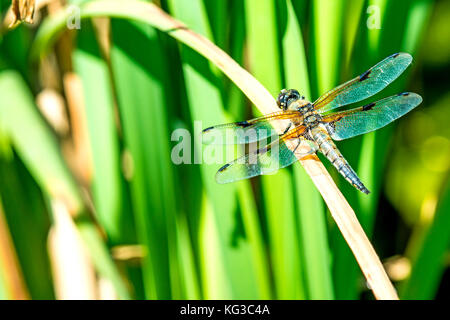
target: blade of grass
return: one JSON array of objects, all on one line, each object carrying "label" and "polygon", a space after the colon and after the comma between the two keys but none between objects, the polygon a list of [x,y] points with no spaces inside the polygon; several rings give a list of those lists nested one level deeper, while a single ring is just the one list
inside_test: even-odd
[{"label": "blade of grass", "polygon": [[[329,2],[322,0],[315,0],[312,5],[312,12],[313,20],[312,24],[313,36],[311,39],[312,43],[313,53],[312,59],[313,65],[311,76],[313,80],[312,87],[316,89],[314,99],[336,86],[340,77],[341,63],[341,56],[343,53],[343,24],[345,0],[333,1],[331,6]],[[349,258],[355,270],[357,270],[354,260],[351,256],[351,252],[341,235],[336,228],[331,238],[338,238],[331,240],[333,256],[333,275],[335,293],[336,299],[343,299],[342,290],[355,292],[353,282],[346,276],[343,277],[341,271],[346,273],[345,267]],[[338,176],[337,179],[340,183],[341,179],[334,169],[327,161],[326,165],[334,176]],[[345,299],[356,298],[356,295],[350,296],[346,295]],[[340,247],[343,248],[345,255],[341,255]],[[347,158],[349,154],[343,151]],[[349,203],[353,203],[352,198]],[[347,159],[352,163],[351,159]]]},{"label": "blade of grass", "polygon": [[[348,22],[343,37],[343,41],[346,46],[344,50],[343,68],[344,72],[339,77],[340,82],[344,82],[367,69],[371,65],[367,61],[367,46],[360,45],[367,40],[367,12],[368,4],[365,0],[360,11],[358,12],[346,10],[343,17]],[[333,277],[335,288],[336,299],[358,299],[361,290],[360,273],[347,244],[339,231],[335,228],[331,230],[331,243],[333,255]],[[361,138],[356,137],[339,143],[338,146],[350,164],[355,167],[358,162],[361,148]],[[359,208],[358,196],[359,191],[345,181],[340,175],[333,171],[339,186],[342,191],[351,205],[355,208],[359,219],[362,214]],[[354,1],[346,5],[360,5]],[[362,177],[364,183],[367,184],[366,180]],[[353,38],[356,32],[356,39]],[[351,24],[356,22],[356,26]],[[368,188],[372,191],[371,186]],[[359,169],[357,172],[360,175]]]},{"label": "blade of grass", "polygon": [[[273,267],[276,297],[282,299],[300,299],[305,298],[305,289],[301,280],[301,268],[299,254],[299,243],[298,234],[296,229],[293,199],[293,192],[289,186],[292,186],[292,175],[284,169],[275,175],[261,177],[262,187],[266,209],[271,255],[271,263]],[[277,18],[275,2],[268,0],[259,1],[253,0],[245,0],[246,22],[250,67],[256,78],[260,80],[271,93],[277,94],[282,87],[280,56],[278,49],[278,41]],[[274,192],[274,190],[284,190],[281,192]]]},{"label": "blade of grass", "polygon": [[402,47],[405,52],[416,52],[418,48],[420,41],[423,37],[425,32],[425,28],[428,24],[431,14],[434,3],[430,0],[417,0],[412,3],[406,22],[405,34],[404,34],[402,43]]},{"label": "blade of grass", "polygon": [[168,134],[166,112],[160,107],[165,105],[165,77],[168,70],[157,32],[148,26],[140,23],[121,21],[112,21],[112,29],[113,45],[111,55],[112,70],[116,87],[126,147],[130,151],[133,161],[133,174],[131,180],[131,188],[139,241],[149,249],[144,261],[143,271],[147,298],[159,299],[182,298],[178,268],[176,243],[177,239],[175,218],[176,212],[176,202],[169,147],[170,140]]},{"label": "blade of grass", "polygon": [[[235,207],[235,186],[217,186],[213,178],[218,166],[203,164],[200,169],[202,179],[207,193],[204,201],[209,204],[203,207],[201,217],[205,222],[199,230],[199,247],[205,249],[200,251],[200,270],[204,274],[203,281],[204,295],[206,299],[218,298],[222,299],[234,297],[232,288],[240,288],[235,279],[230,280],[231,284],[227,284],[227,279],[231,279],[231,271],[228,267],[239,258],[229,250],[230,236],[234,227],[234,222],[232,218]],[[220,94],[216,86],[210,82],[213,76],[208,65],[198,59],[196,53],[184,47],[181,53],[183,64],[183,70],[186,83],[187,95],[193,121],[200,120],[205,124],[195,128],[195,123],[192,124],[194,128],[194,153],[199,154],[200,150],[196,150],[195,145],[199,146],[201,142],[198,130],[218,122],[225,122],[220,99]],[[232,261],[227,253],[234,256]],[[236,286],[231,285],[236,283]]]},{"label": "blade of grass", "polygon": [[177,240],[179,269],[182,274],[180,276],[184,286],[183,289],[184,293],[183,297],[190,300],[199,299],[201,298],[200,280],[197,271],[195,257],[192,248],[192,240],[189,233],[187,218],[183,215],[181,215],[177,220]]},{"label": "blade of grass", "polygon": [[[301,241],[302,256],[304,267],[305,277],[307,285],[308,298],[313,299],[333,299],[334,294],[330,266],[330,255],[327,237],[327,229],[326,218],[323,203],[318,192],[302,167],[298,163],[294,165],[294,175],[297,204],[297,210],[299,217],[299,226]],[[286,87],[291,88],[298,88],[303,95],[309,100],[311,96],[310,93],[307,62],[303,42],[300,26],[292,6],[291,1],[286,1],[287,19],[287,24],[283,39],[283,52]]]},{"label": "blade of grass", "polygon": [[[15,248],[29,293],[31,299],[54,299],[53,286],[51,278],[49,260],[46,245],[46,239],[50,223],[49,216],[41,191],[38,186],[29,173],[20,161],[16,155],[10,159],[0,158],[0,175],[2,178],[2,183],[0,186],[0,193],[3,200],[3,205],[5,216],[14,244]],[[27,197],[27,201],[22,201],[17,195],[25,194]]]},{"label": "blade of grass", "polygon": [[[9,135],[14,146],[18,154],[24,162],[31,173],[41,187],[50,195],[63,198],[68,206],[74,211],[78,211],[81,206],[81,202],[75,185],[71,179],[70,175],[63,163],[61,155],[58,150],[55,139],[40,117],[34,106],[32,98],[25,83],[20,76],[15,71],[7,70],[2,70],[0,74],[1,101],[4,101],[0,105],[0,116],[5,132]],[[40,141],[40,144],[34,144],[33,141]]]},{"label": "blade of grass", "polygon": [[366,17],[367,8],[363,5],[367,2],[364,0],[355,0],[353,1],[347,1],[347,7],[344,14],[344,18],[346,22],[344,26],[345,27],[344,36],[344,57],[343,62],[345,67],[349,67],[350,61],[357,37],[360,25],[360,21]]},{"label": "blade of grass", "polygon": [[209,25],[211,26],[211,30],[213,34],[214,42],[216,44],[221,48],[225,49],[225,45],[227,22],[227,6],[230,1],[222,0],[217,0],[215,1],[205,1],[204,4],[208,15]]},{"label": "blade of grass", "polygon": [[[372,56],[384,56],[379,53],[381,47],[388,54],[391,52],[407,52],[414,55],[417,44],[420,38],[429,15],[431,6],[431,1],[404,2],[400,1],[397,3],[390,3],[385,6],[385,11],[381,10],[381,15],[387,15],[382,21],[382,27],[380,35],[369,37],[369,50]],[[364,197],[359,193],[359,204],[363,215],[361,216],[362,224],[369,235],[371,235],[376,212],[376,207],[382,183],[381,179],[386,160],[388,143],[386,143],[391,135],[395,126],[390,126],[388,128],[363,136],[361,150],[359,169],[360,177],[365,179],[369,188],[373,194],[371,197]],[[403,76],[392,84],[382,95],[386,96],[402,91],[406,83],[407,77]],[[380,30],[369,30],[369,35],[376,32]],[[399,38],[403,39],[400,41],[396,40]],[[384,5],[380,5],[382,9]]]},{"label": "blade of grass", "polygon": [[[235,210],[235,197],[236,187],[232,185],[217,185],[213,180],[217,166],[203,164],[201,169],[208,196],[214,213],[214,218],[207,218],[207,221],[215,221],[219,237],[218,242],[219,246],[217,258],[222,261],[215,264],[223,263],[226,275],[217,275],[217,281],[224,283],[230,280],[230,284],[223,294],[230,294],[234,298],[245,298],[266,296],[267,280],[261,284],[256,280],[255,269],[258,264],[265,264],[265,261],[252,261],[251,244],[247,239],[234,244],[235,248],[229,245],[230,241],[236,242],[236,230],[241,218],[238,214],[233,218],[233,210]],[[187,94],[193,120],[203,120],[204,127],[226,121],[223,112],[224,108],[220,96],[221,92],[218,88],[222,88],[218,83],[218,78],[213,75],[213,71],[198,54],[187,48],[182,48],[181,53],[186,84]],[[175,15],[187,23],[199,33],[210,36],[210,31],[202,1],[169,1],[170,6]],[[206,293],[213,292],[209,281],[204,283]],[[247,210],[241,213],[253,216],[254,212]],[[195,136],[194,141],[200,145],[200,136]],[[203,272],[209,275],[216,274],[211,270]],[[210,268],[209,264],[203,266],[203,269]]]},{"label": "blade of grass", "polygon": [[[405,51],[414,54],[413,46],[407,47],[403,46],[404,41],[400,40],[407,29],[406,24],[409,14],[411,2],[405,1],[390,2],[382,1],[369,1],[364,9],[363,18],[360,23],[361,27],[359,38],[354,51],[354,73],[358,73],[366,69],[386,56],[395,52]],[[371,195],[368,197],[354,190],[349,193],[357,196],[356,200],[360,220],[367,234],[371,236],[376,215],[377,205],[382,185],[383,170],[386,159],[391,134],[394,126],[390,127],[365,135],[360,139],[354,139],[344,143],[343,153],[355,159],[356,153],[352,150],[360,150],[358,170],[358,174],[362,180],[371,191]],[[356,293],[350,290],[348,279],[356,278],[358,271],[344,242],[335,241],[340,244],[341,249],[335,249],[340,261],[340,272],[336,272],[336,279],[344,279],[339,274],[346,276],[346,281],[339,286],[342,290],[339,297],[354,298]],[[403,90],[406,77],[402,76],[376,97],[371,98],[372,102],[379,97],[389,96]],[[370,24],[378,19],[380,30]],[[419,33],[414,36],[410,35],[411,41],[417,41]],[[420,20],[415,20],[414,25],[423,25]],[[355,286],[357,285],[356,281],[351,281]],[[353,163],[351,158],[349,163]]]},{"label": "blade of grass", "polygon": [[[359,38],[354,51],[353,70],[349,78],[361,72],[393,52],[405,51],[399,46],[398,38],[402,33],[408,5],[406,2],[369,1],[363,8],[363,14],[360,24]],[[391,128],[387,128],[343,143],[342,150],[351,164],[359,160],[357,172],[361,179],[371,191],[370,196],[365,196],[344,183],[343,188],[347,190],[348,197],[357,207],[361,223],[368,235],[371,236],[376,215],[377,206],[381,185],[382,174]],[[337,287],[338,298],[353,299],[357,297],[358,289],[358,270],[346,245],[338,234],[335,244],[334,252],[336,253],[335,274],[336,282],[344,279]],[[382,92],[383,97],[398,92],[400,88],[399,84],[403,81],[404,77]],[[370,101],[378,100],[373,96]],[[354,150],[360,150],[359,155]]]},{"label": "blade of grass", "polygon": [[219,250],[222,246],[220,242],[218,226],[214,218],[214,209],[206,194],[203,194],[199,229],[200,231],[198,235],[199,244],[202,249],[199,257],[203,291],[203,295],[204,299],[222,299],[225,297],[231,297],[233,296],[231,284],[226,281],[227,273],[228,271],[223,260],[223,253]]},{"label": "blade of grass", "polygon": [[[244,47],[246,34],[245,31],[244,2],[240,1],[232,1],[231,15],[230,20],[234,22],[230,24],[227,37],[231,39],[228,47],[231,56],[237,63],[242,64],[244,56]],[[225,95],[225,105],[230,113],[236,120],[244,118],[244,94],[226,77],[226,91],[228,87],[228,94]]]},{"label": "blade of grass", "polygon": [[[199,166],[187,165],[174,166],[174,171],[176,174],[176,181],[183,181],[184,183],[175,183],[174,186],[176,190],[178,207],[182,210],[177,216],[177,230],[178,238],[189,240],[182,245],[183,249],[178,250],[179,254],[184,256],[188,261],[192,261],[192,268],[188,270],[183,266],[184,260],[179,260],[179,267],[185,276],[183,280],[184,289],[188,298],[190,293],[197,292],[195,298],[203,299],[203,294],[201,283],[200,257],[202,249],[199,245],[199,241],[198,236],[200,232],[201,206],[201,200],[204,189]],[[167,110],[166,114],[171,116],[168,122],[168,130],[172,131],[171,140],[182,139],[182,143],[188,143],[192,149],[190,132],[195,132],[195,125],[191,119],[189,107],[187,101],[183,76],[182,64],[178,44],[175,40],[170,37],[160,34],[162,49],[170,62],[168,66],[169,69],[168,78],[169,83],[165,85],[171,93],[166,95],[167,101]],[[179,139],[176,134],[179,130],[183,130],[186,135]],[[171,156],[174,156],[175,147],[171,152]],[[189,188],[184,187],[189,181]]]},{"label": "blade of grass", "polygon": [[343,14],[344,10],[345,1],[341,0],[334,1],[320,0],[315,0],[312,5],[313,21],[313,37],[312,37],[314,52],[314,60],[315,68],[313,73],[316,83],[314,87],[317,88],[317,95],[325,92],[333,88],[336,84],[339,76],[338,71],[340,68],[340,62],[342,47]]},{"label": "blade of grass", "polygon": [[128,237],[123,233],[130,229],[129,217],[123,215],[127,213],[122,208],[122,201],[119,161],[118,139],[115,126],[113,97],[107,64],[101,56],[92,24],[87,21],[83,25],[82,31],[77,36],[77,47],[73,53],[74,71],[79,75],[82,82],[83,89],[84,105],[89,134],[89,141],[94,168],[94,173],[91,187],[93,192],[93,199],[99,221],[104,228],[111,243],[120,243]]},{"label": "blade of grass", "polygon": [[401,287],[400,292],[402,299],[422,299],[426,300],[435,298],[439,283],[445,268],[444,262],[446,253],[450,239],[450,231],[448,227],[450,223],[450,184],[448,180],[439,201],[432,224],[428,230],[416,257],[412,262],[412,268],[411,275]]},{"label": "blade of grass", "polygon": [[[2,221],[2,246],[1,250],[6,282],[13,285],[12,290],[8,289],[9,298],[18,299],[16,298],[50,299],[54,297],[47,253],[45,243],[49,225],[48,213],[42,198],[42,193],[13,150],[6,132],[2,129],[1,118],[0,121],[0,175],[2,179],[0,186],[0,213]],[[23,201],[16,195],[26,194],[28,201]]]},{"label": "blade of grass", "polygon": [[[386,14],[391,10],[387,10],[387,6],[389,1],[385,0],[368,0],[368,8],[371,7],[375,9],[372,14],[375,14],[374,19],[379,18],[379,22],[377,27],[368,27],[367,38],[368,36],[367,43],[368,46],[367,51],[370,57],[374,57],[379,51],[379,46],[381,34],[383,33],[383,27],[385,26]],[[370,10],[365,11],[369,14],[371,14]],[[392,38],[392,35],[389,35],[389,38]]]},{"label": "blade of grass", "polygon": [[[371,197],[365,197],[358,193],[358,198],[361,222],[367,233],[371,236],[376,213],[376,209],[380,191],[382,171],[388,143],[391,132],[391,126],[388,130],[382,130],[364,135],[361,140],[358,171],[359,175],[371,192]],[[409,11],[406,2],[404,6],[398,6],[399,1],[396,5],[392,6],[392,4],[382,0],[369,1],[368,5],[379,9],[380,24],[380,28],[367,28],[367,48],[362,50],[367,53],[365,59],[359,59],[359,61],[366,61],[367,65],[373,65],[384,56],[386,56],[394,52],[400,52],[399,42],[392,42],[392,39],[397,39],[403,32],[400,26],[403,26],[406,15],[401,13],[401,11]],[[383,97],[389,94],[392,90],[393,86],[382,92]],[[390,43],[385,42],[388,38]],[[398,86],[399,81],[394,84]]]},{"label": "blade of grass", "polygon": [[250,183],[246,182],[241,182],[238,186],[238,192],[239,202],[241,207],[244,227],[251,247],[251,253],[253,257],[253,267],[255,270],[256,281],[259,291],[261,299],[269,299],[272,297],[272,293],[270,283],[270,270],[267,262],[268,258],[266,253],[266,249],[264,245],[259,222],[256,204],[254,200],[254,196],[252,192]]}]

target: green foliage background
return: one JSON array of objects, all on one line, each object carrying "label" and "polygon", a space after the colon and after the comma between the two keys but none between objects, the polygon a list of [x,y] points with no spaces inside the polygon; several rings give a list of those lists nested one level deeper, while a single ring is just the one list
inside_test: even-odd
[{"label": "green foliage background", "polygon": [[[105,6],[104,15],[113,17],[107,25],[110,40],[107,55],[100,43],[99,26],[95,18],[82,18],[80,30],[67,30],[60,17],[42,10],[34,26],[22,25],[11,31],[3,28],[0,39],[0,206],[30,299],[57,299],[57,283],[49,256],[48,235],[55,222],[54,199],[63,199],[69,206],[82,241],[98,278],[109,280],[118,299],[373,299],[357,264],[309,178],[298,163],[273,175],[227,185],[215,184],[214,175],[220,165],[194,164],[174,165],[171,160],[172,148],[180,141],[172,139],[174,129],[187,128],[196,142],[191,148],[201,157],[201,141],[194,121],[202,121],[202,128],[229,121],[243,120],[258,115],[240,91],[204,57],[140,20],[139,13],[112,14]],[[312,102],[322,93],[359,74],[392,53],[403,51],[413,55],[414,62],[404,75],[371,100],[407,90],[419,93],[425,100],[416,110],[384,129],[337,144],[372,193],[367,197],[350,186],[323,160],[353,208],[387,268],[403,267],[400,277],[390,272],[402,299],[430,299],[449,296],[448,249],[450,230],[450,195],[448,173],[450,162],[449,102],[450,36],[450,1],[421,0],[280,0],[161,0],[157,5],[195,31],[209,38],[253,74],[275,97],[281,88],[296,88]],[[92,163],[93,175],[87,184],[82,182],[63,146],[73,142],[74,127],[64,136],[53,129],[36,106],[36,96],[49,86],[42,76],[48,56],[53,59],[58,81],[54,88],[66,100],[62,74],[70,70],[79,76],[82,86],[85,118],[89,139],[87,163]],[[0,255],[0,299],[14,298],[9,282],[10,275]],[[138,244],[141,252],[133,259],[118,259],[112,252]],[[66,3],[81,8],[90,1],[72,1]],[[0,1],[4,14],[10,1]],[[72,50],[60,50],[67,42]],[[56,44],[48,41],[58,34]]]}]

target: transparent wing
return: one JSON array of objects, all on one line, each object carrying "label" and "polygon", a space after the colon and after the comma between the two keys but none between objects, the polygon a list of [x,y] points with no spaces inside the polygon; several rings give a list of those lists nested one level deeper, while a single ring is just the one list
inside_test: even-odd
[{"label": "transparent wing", "polygon": [[393,96],[389,97],[361,107],[327,116],[323,118],[323,122],[328,123],[331,133],[331,137],[336,140],[341,140],[353,137],[362,134],[373,131],[385,126],[391,122],[402,116],[414,108],[422,102],[422,98],[418,94],[406,92]]},{"label": "transparent wing", "polygon": [[408,67],[412,60],[411,54],[403,53],[396,53],[386,58],[359,76],[339,86],[328,92],[316,100],[313,105],[322,114],[333,109],[366,99],[382,90],[394,80]]},{"label": "transparent wing", "polygon": [[202,140],[204,144],[247,144],[271,137],[278,136],[278,134],[273,127],[282,128],[282,134],[294,128],[292,120],[293,118],[297,118],[300,123],[302,122],[300,113],[296,111],[281,111],[247,121],[225,124],[214,126],[204,129],[202,133]]},{"label": "transparent wing", "polygon": [[[280,139],[264,147],[249,153],[225,165],[219,169],[216,175],[216,181],[221,184],[228,183],[260,175],[274,173],[279,169],[290,165],[300,158],[311,154],[317,151],[317,145],[313,142],[304,138],[302,135],[298,137],[286,140]],[[292,149],[287,146],[288,144]]]}]

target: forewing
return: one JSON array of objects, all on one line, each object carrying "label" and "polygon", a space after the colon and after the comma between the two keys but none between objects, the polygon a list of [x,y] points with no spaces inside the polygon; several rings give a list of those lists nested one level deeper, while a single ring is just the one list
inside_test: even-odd
[{"label": "forewing", "polygon": [[[228,183],[261,175],[274,173],[279,169],[290,165],[301,158],[313,153],[317,150],[316,144],[302,136],[286,140],[280,139],[262,148],[249,153],[244,156],[229,163],[220,168],[216,175],[216,181],[221,184]],[[288,148],[287,144],[291,145],[292,149]]]},{"label": "forewing", "polygon": [[281,111],[261,117],[246,121],[219,125],[210,127],[203,130],[202,135],[202,140],[204,144],[246,144],[251,143],[272,137],[276,137],[279,133],[273,129],[274,127],[282,129],[280,133],[281,135],[294,128],[292,119],[297,117],[299,122],[302,122],[300,113],[296,111]]},{"label": "forewing", "polygon": [[332,133],[331,137],[336,140],[342,140],[373,131],[385,126],[391,122],[402,116],[414,108],[422,102],[422,98],[418,94],[406,92],[380,100],[376,102],[354,109],[330,115],[323,118],[323,122],[328,123]]},{"label": "forewing", "polygon": [[396,53],[386,58],[359,76],[343,84],[328,92],[315,101],[313,105],[322,114],[333,109],[363,100],[377,93],[383,89],[399,76],[409,65],[411,63],[412,59],[411,55],[404,53]]}]

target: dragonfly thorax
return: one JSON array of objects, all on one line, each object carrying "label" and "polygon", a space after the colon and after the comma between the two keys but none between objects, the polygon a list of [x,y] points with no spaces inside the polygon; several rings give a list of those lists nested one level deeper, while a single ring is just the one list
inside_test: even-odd
[{"label": "dragonfly thorax", "polygon": [[318,115],[313,114],[308,116],[304,119],[305,124],[310,125],[316,124],[319,120],[319,119]]},{"label": "dragonfly thorax", "polygon": [[310,114],[317,114],[314,110],[314,108],[312,104],[308,101],[303,99],[299,99],[290,105],[290,110],[295,110],[301,112],[303,115],[305,117]]}]

